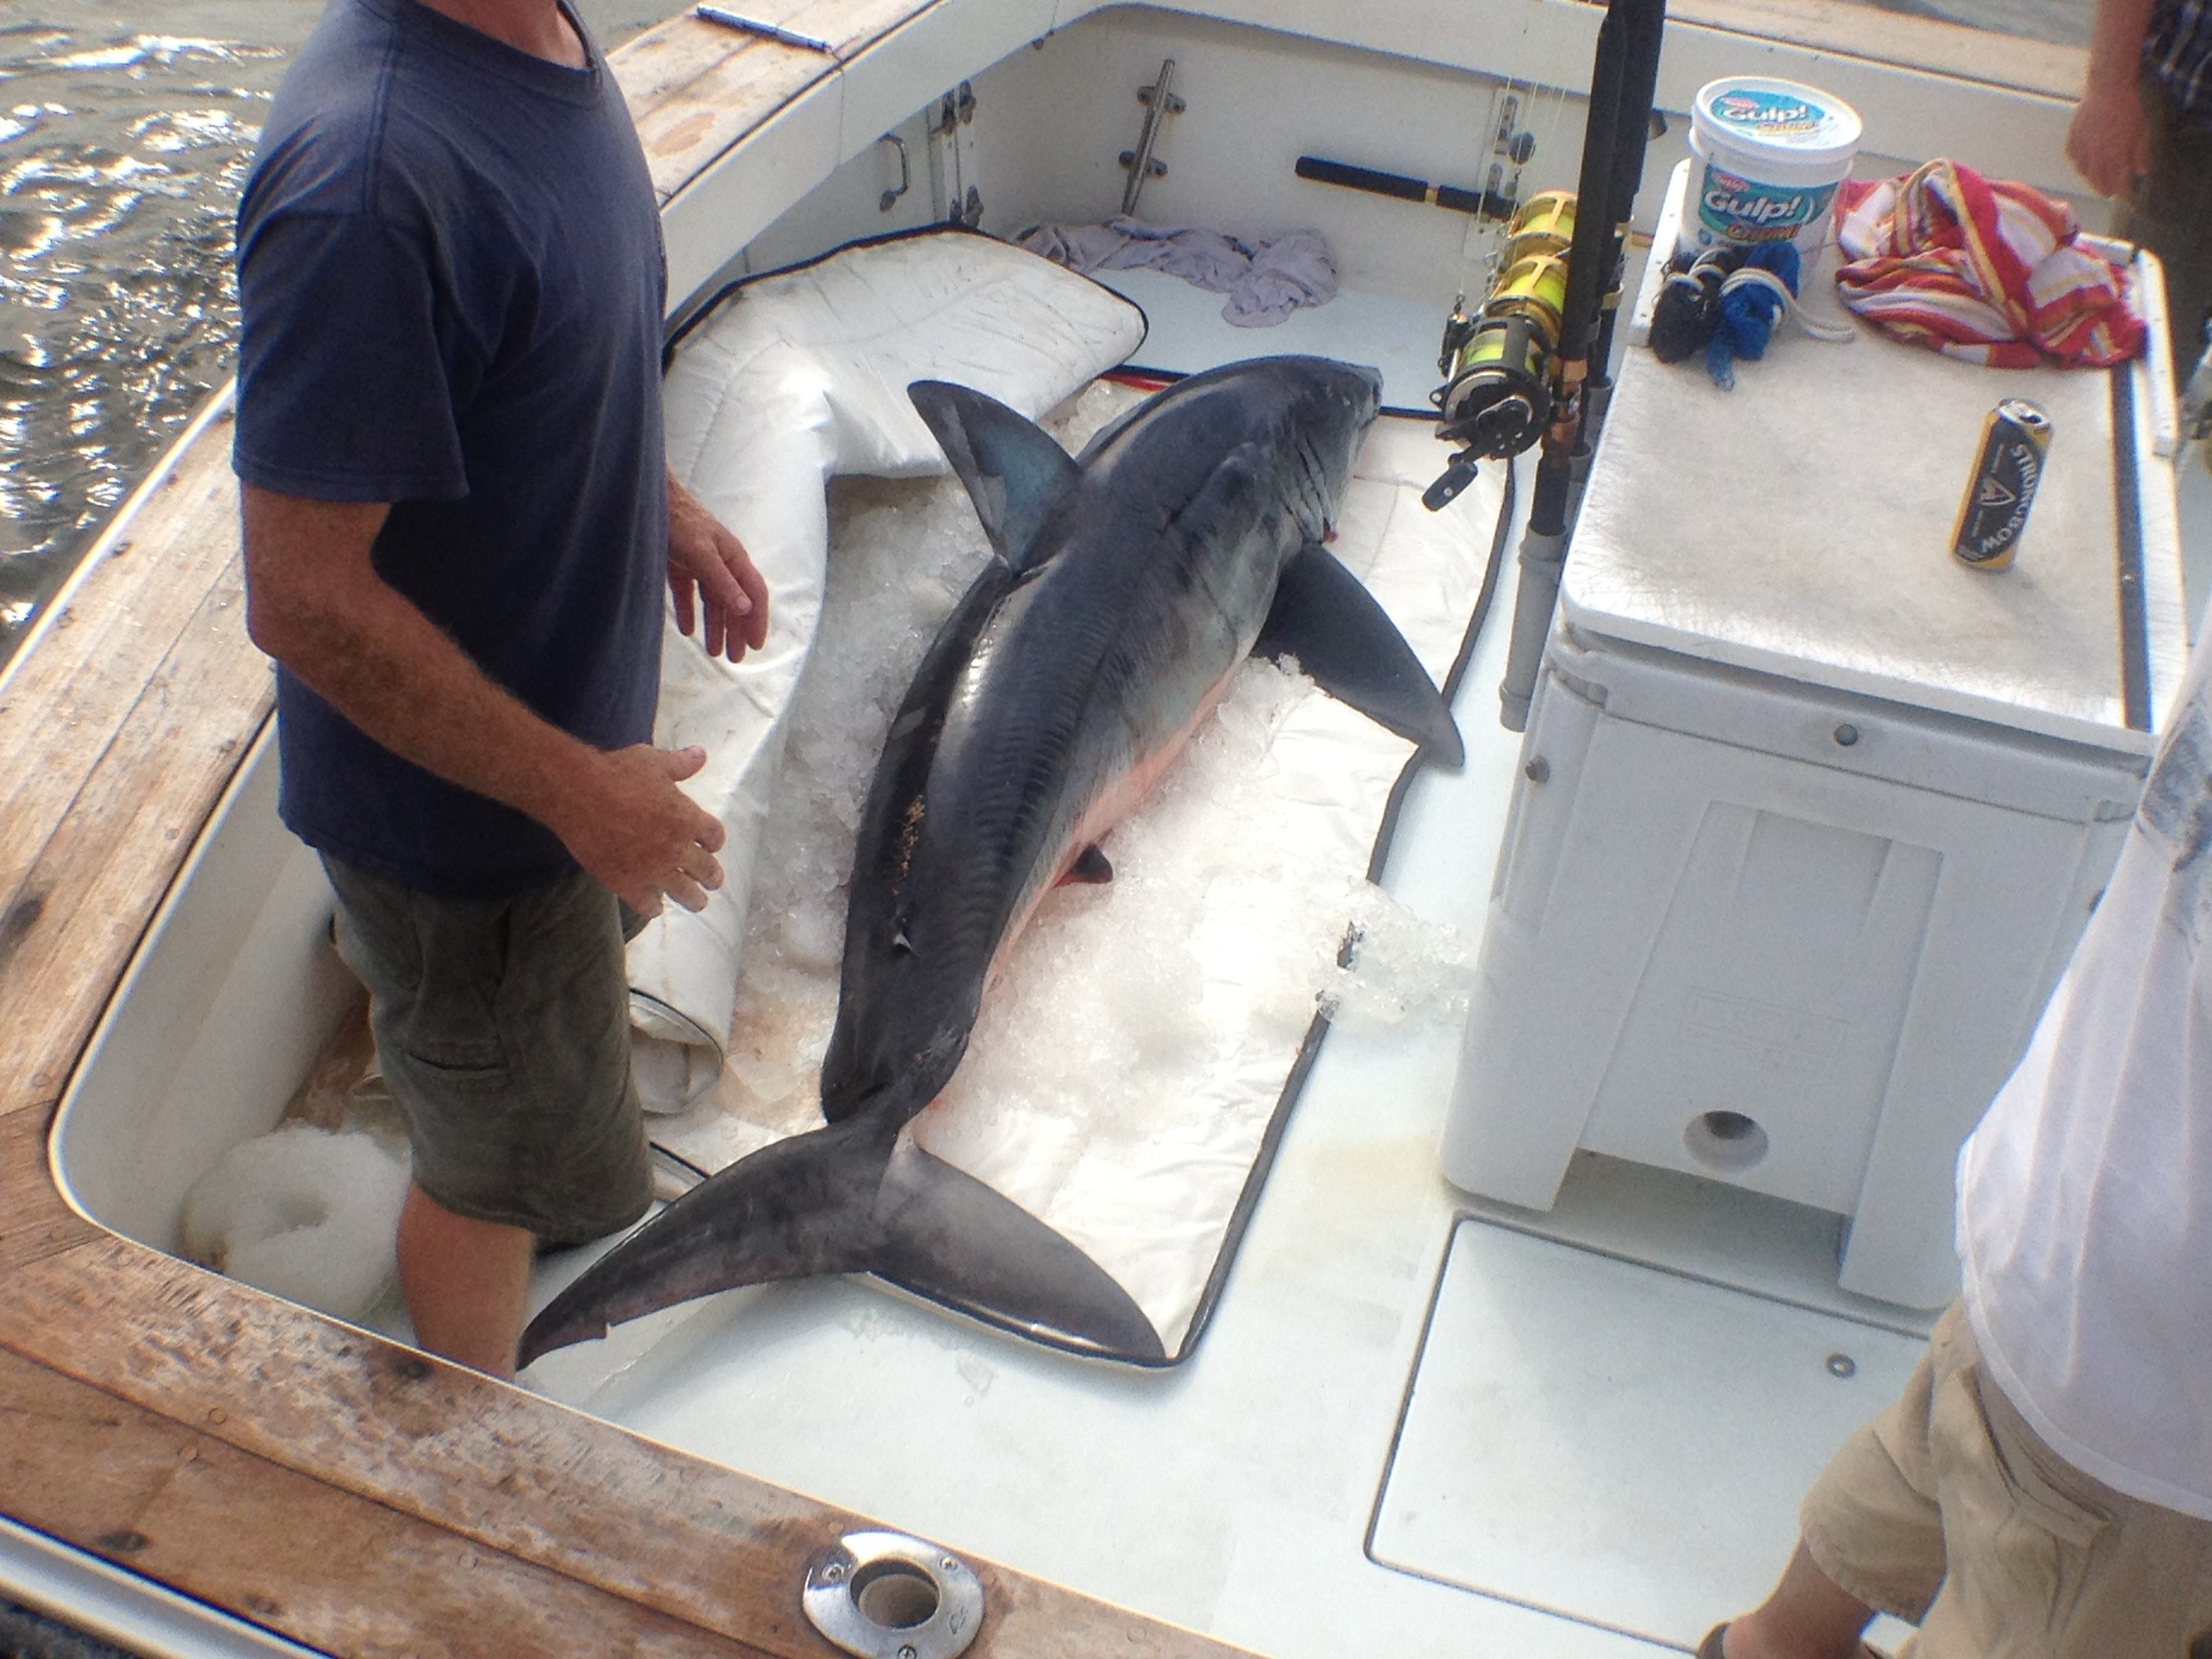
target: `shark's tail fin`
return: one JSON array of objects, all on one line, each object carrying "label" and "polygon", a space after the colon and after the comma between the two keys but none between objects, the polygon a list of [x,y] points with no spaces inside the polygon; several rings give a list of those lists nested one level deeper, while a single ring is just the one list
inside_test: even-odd
[{"label": "shark's tail fin", "polygon": [[982,1182],[902,1139],[888,1163],[879,1193],[883,1238],[871,1270],[890,1283],[970,1311],[997,1318],[1035,1334],[1130,1359],[1163,1361],[1165,1352],[1154,1325],[1121,1286],[1073,1243]]},{"label": "shark's tail fin", "polygon": [[1134,1359],[1164,1357],[1155,1328],[1119,1285],[1067,1240],[984,1183],[902,1139],[886,1143],[881,1119],[864,1115],[783,1140],[755,1152],[699,1185],[584,1273],[529,1324],[517,1360],[523,1366],[551,1350],[605,1335],[608,1327],[726,1288],[830,1273],[868,1272],[915,1291],[1047,1336]]}]

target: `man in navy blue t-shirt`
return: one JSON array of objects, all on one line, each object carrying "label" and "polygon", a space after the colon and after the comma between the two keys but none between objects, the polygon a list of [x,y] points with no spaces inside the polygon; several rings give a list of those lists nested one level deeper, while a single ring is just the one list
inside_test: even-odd
[{"label": "man in navy blue t-shirt", "polygon": [[665,580],[686,634],[698,610],[707,649],[735,660],[765,640],[767,591],[741,544],[673,482],[663,458],[658,375],[665,283],[654,192],[621,94],[602,57],[558,0],[336,0],[278,92],[239,217],[243,328],[235,466],[243,482],[250,629],[277,661],[283,818],[321,854],[339,897],[339,948],[368,985],[380,1064],[410,1122],[415,1175],[398,1233],[402,1287],[422,1346],[498,1375],[511,1373],[535,1246],[593,1237],[632,1222],[650,1201],[644,1133],[630,1070],[620,901],[646,916],[667,896],[696,909],[720,881],[720,824],[678,789],[705,757],[652,747]]}]

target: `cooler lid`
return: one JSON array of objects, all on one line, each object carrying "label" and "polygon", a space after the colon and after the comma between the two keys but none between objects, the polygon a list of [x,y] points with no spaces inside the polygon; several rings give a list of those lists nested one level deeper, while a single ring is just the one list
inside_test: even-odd
[{"label": "cooler lid", "polygon": [[[1643,346],[1628,349],[1562,580],[1562,616],[1577,629],[2132,753],[2146,753],[2186,653],[2168,479],[2156,465],[2139,478],[2134,459],[2149,450],[2141,365],[2113,371],[1986,369],[1884,339],[1863,326],[1847,345],[1814,341],[1785,323],[1764,361],[1741,365],[1735,392],[1719,391],[1695,362],[1663,366]],[[1964,567],[1948,551],[1954,523],[1990,410],[2005,397],[2028,398],[2051,416],[2055,435],[2013,567],[1993,574]],[[2122,495],[2129,501],[2130,534],[2120,534]],[[2167,498],[2141,501],[2138,485]]]}]

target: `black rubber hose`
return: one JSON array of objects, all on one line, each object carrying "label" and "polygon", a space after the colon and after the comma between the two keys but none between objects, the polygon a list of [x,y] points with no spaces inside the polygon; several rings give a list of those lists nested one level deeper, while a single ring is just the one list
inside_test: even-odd
[{"label": "black rubber hose", "polygon": [[1515,204],[1497,193],[1440,184],[1310,155],[1301,155],[1294,164],[1295,175],[1301,179],[1357,190],[1413,203],[1433,205],[1476,216],[1502,219],[1510,217]]}]

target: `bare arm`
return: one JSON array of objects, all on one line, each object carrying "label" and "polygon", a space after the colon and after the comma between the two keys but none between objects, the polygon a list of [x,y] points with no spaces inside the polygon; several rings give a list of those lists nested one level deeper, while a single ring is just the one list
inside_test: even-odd
[{"label": "bare arm", "polygon": [[769,620],[769,592],[744,544],[688,491],[670,471],[667,476],[669,517],[669,580],[679,630],[687,636],[694,633],[695,596],[703,611],[702,642],[709,657],[724,654],[733,664],[765,643]]},{"label": "bare arm", "polygon": [[2068,158],[2091,187],[2107,198],[2124,196],[2149,166],[2148,131],[2139,90],[2140,58],[2154,0],[2097,0],[2085,89],[2070,124],[2066,143]]},{"label": "bare arm", "polygon": [[723,878],[714,854],[725,839],[722,825],[675,787],[704,764],[703,750],[663,751],[644,744],[611,752],[596,749],[544,720],[489,678],[452,640],[374,573],[369,552],[389,510],[387,505],[322,502],[247,487],[243,491],[249,630],[253,639],[375,741],[440,777],[516,808],[552,830],[583,867],[640,912],[657,913],[662,891],[696,910]]}]

